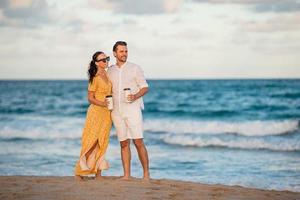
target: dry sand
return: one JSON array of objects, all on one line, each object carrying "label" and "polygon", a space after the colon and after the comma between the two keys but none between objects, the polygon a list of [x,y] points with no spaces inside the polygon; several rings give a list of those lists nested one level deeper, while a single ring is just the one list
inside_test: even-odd
[{"label": "dry sand", "polygon": [[135,179],[127,181],[118,180],[118,177],[106,177],[101,180],[95,180],[91,178],[87,178],[82,181],[75,181],[73,177],[46,177],[24,176],[0,176],[0,200],[13,199],[25,199],[48,200],[52,199],[59,200],[77,200],[81,199],[88,200],[102,199],[145,200],[171,199],[178,200],[199,199],[204,200],[208,199],[213,200],[220,200],[224,199],[229,200],[285,200],[300,200],[300,193],[296,193],[287,191],[274,191],[254,189],[245,188],[237,186],[209,185],[188,182],[168,180],[152,180],[149,182],[142,181],[141,179]]}]

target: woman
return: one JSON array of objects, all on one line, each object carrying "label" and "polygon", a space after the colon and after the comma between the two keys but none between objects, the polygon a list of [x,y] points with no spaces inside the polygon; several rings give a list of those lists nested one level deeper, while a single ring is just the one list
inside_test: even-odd
[{"label": "woman", "polygon": [[107,68],[109,59],[103,52],[96,52],[93,56],[89,68],[88,72],[89,76],[88,95],[88,101],[91,103],[87,111],[87,115],[85,125],[83,130],[81,142],[82,146],[79,160],[76,164],[75,171],[75,175],[76,179],[82,179],[82,176],[86,175],[95,174],[96,178],[101,178],[101,170],[108,169],[109,167],[108,163],[105,159],[105,154],[108,144],[109,140],[109,136],[112,124],[111,118],[111,114],[107,107],[106,95],[111,95],[112,85],[106,73],[105,68]]}]

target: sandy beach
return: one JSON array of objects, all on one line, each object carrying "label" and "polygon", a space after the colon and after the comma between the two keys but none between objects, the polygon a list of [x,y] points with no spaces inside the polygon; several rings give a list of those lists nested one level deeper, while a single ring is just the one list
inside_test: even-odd
[{"label": "sandy beach", "polygon": [[130,200],[153,199],[172,199],[177,200],[188,199],[237,200],[280,200],[293,200],[300,199],[300,193],[296,193],[288,191],[274,191],[245,188],[238,186],[209,185],[196,183],[170,180],[152,180],[149,182],[142,181],[141,179],[134,179],[127,181],[118,180],[118,177],[106,177],[100,180],[95,180],[92,178],[87,178],[82,181],[75,181],[73,177],[55,177],[19,176],[0,176],[0,200],[23,199],[43,199],[45,200],[54,199],[58,200],[63,199],[70,199],[74,200],[85,199],[126,199]]}]

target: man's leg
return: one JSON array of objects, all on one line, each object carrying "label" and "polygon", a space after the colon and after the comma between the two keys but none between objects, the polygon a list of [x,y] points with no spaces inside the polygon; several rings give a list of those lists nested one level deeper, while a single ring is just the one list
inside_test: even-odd
[{"label": "man's leg", "polygon": [[121,149],[122,165],[123,163],[124,177],[123,175],[122,179],[129,179],[130,177],[130,166],[131,156],[130,145],[130,141],[128,138],[127,140],[121,141],[120,142]]},{"label": "man's leg", "polygon": [[143,178],[147,180],[151,179],[150,178],[149,167],[149,162],[147,150],[145,146],[142,138],[140,139],[135,139],[133,140],[138,153],[139,158],[143,168],[144,174]]},{"label": "man's leg", "polygon": [[128,139],[124,140],[126,137],[127,139],[127,127],[124,120],[119,112],[115,111],[113,111],[111,116],[117,133],[118,139],[120,142],[121,152],[121,156],[124,174],[122,178],[120,179],[129,179],[130,177],[130,165],[131,157],[130,144],[130,140]]}]

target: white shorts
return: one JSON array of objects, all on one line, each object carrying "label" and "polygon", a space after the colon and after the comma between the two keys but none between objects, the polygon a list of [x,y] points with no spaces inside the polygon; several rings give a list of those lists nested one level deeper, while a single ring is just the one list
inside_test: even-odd
[{"label": "white shorts", "polygon": [[120,112],[116,110],[113,110],[112,114],[112,118],[114,126],[116,130],[117,136],[119,141],[123,141],[129,139],[138,139],[143,138],[143,122],[142,113],[141,109],[131,109],[131,110],[125,113],[126,112]]}]

